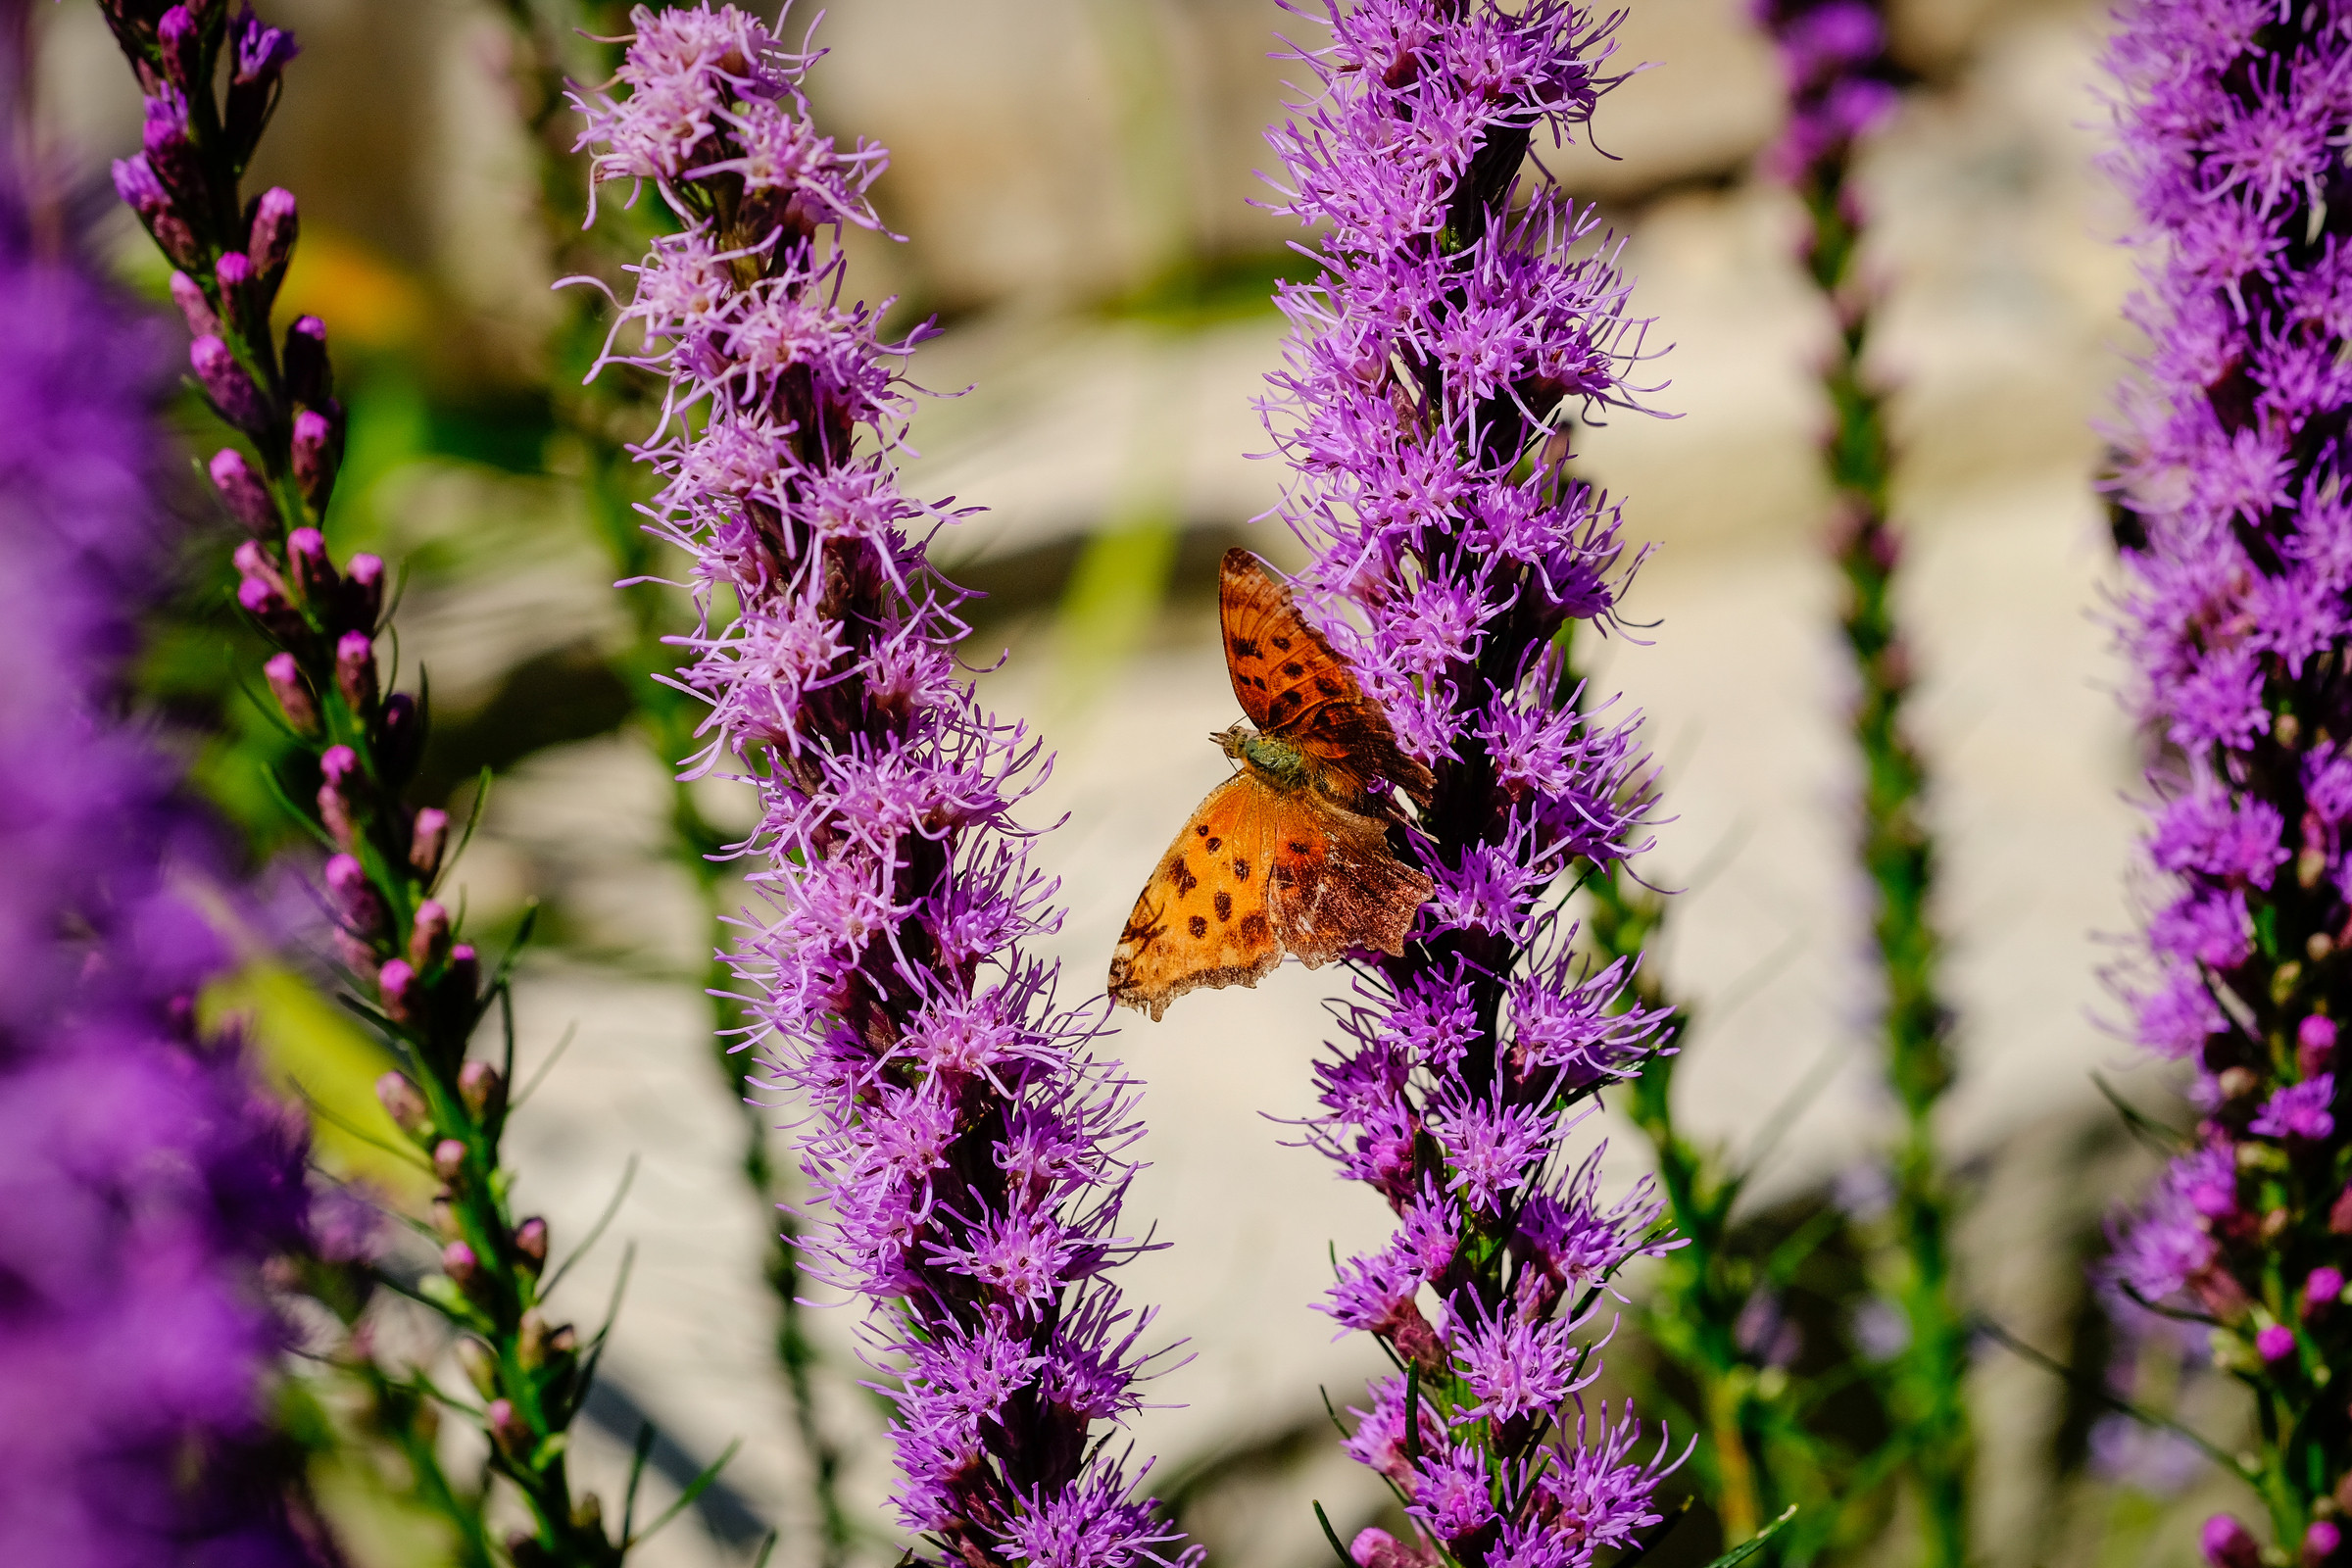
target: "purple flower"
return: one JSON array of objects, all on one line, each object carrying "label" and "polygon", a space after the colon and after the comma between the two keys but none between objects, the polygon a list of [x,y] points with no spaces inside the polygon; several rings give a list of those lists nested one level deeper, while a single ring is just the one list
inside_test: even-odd
[{"label": "purple flower", "polygon": [[110,723],[142,597],[161,584],[169,544],[155,493],[166,442],[155,414],[167,370],[160,334],[68,264],[29,254],[13,198],[0,202],[0,661],[17,673],[0,691],[0,1561],[115,1568],[172,1560],[287,1566],[308,1560],[288,1525],[268,1449],[269,1385],[284,1332],[261,1296],[259,1265],[303,1239],[303,1140],[297,1123],[261,1095],[233,1041],[195,1037],[192,996],[228,956],[175,881],[203,873],[204,834],[175,798],[175,767],[143,739]]},{"label": "purple flower", "polygon": [[[2352,450],[2341,433],[2352,399],[2352,245],[2339,153],[2352,123],[2352,22],[2337,8],[2280,9],[2233,0],[2129,0],[2107,54],[2120,133],[2109,167],[2137,206],[2141,287],[2128,311],[2148,346],[2125,394],[2116,491],[2131,523],[2119,631],[2134,669],[2127,696],[2135,721],[2184,754],[2150,770],[2148,977],[2133,987],[2139,1033],[2152,1053],[2198,1066],[2199,1149],[2171,1165],[2137,1215],[2118,1228],[2111,1277],[2143,1298],[2219,1323],[2211,1344],[2236,1358],[2251,1339],[2261,1364],[2234,1362],[2264,1407],[2265,1428],[2302,1433],[2341,1412],[2322,1405],[2294,1363],[2295,1283],[2342,1258],[2330,1215],[2345,1152],[2332,1103],[2336,1023],[2352,1004],[2352,978],[2338,951],[2352,929],[2343,827],[2352,813],[2352,766],[2341,753],[2352,702],[2340,673],[2352,644]],[[2258,1489],[2303,1515],[2344,1478],[2350,1454],[2299,1440],[2266,1455]],[[2205,1535],[2208,1559],[2239,1568],[2262,1554],[2243,1525],[2218,1515]],[[2309,1318],[2322,1365],[2352,1353],[2338,1313]]]},{"label": "purple flower", "polygon": [[2248,1128],[2258,1136],[2281,1139],[2327,1140],[2333,1134],[2334,1121],[2329,1109],[2333,1096],[2333,1075],[2325,1072],[2308,1081],[2280,1088],[2268,1101]]},{"label": "purple flower", "polygon": [[1148,1315],[1123,1304],[1112,1270],[1143,1248],[1119,1229],[1138,1125],[1133,1084],[1088,1052],[1101,1016],[1057,1004],[1057,969],[1029,951],[1059,919],[1013,813],[1042,773],[1039,745],[984,710],[955,658],[961,594],[928,568],[919,536],[948,515],[899,493],[894,466],[911,399],[890,367],[912,345],[879,341],[875,307],[846,303],[840,228],[876,225],[861,193],[886,163],[881,148],[841,149],[812,129],[799,83],[807,64],[747,12],[707,7],[637,13],[616,94],[581,104],[599,179],[651,180],[682,224],[644,260],[618,327],[637,341],[608,354],[667,376],[669,419],[641,452],[662,477],[657,530],[689,553],[702,614],[680,681],[711,706],[698,773],[742,762],[760,790],[761,906],[730,960],[770,1032],[776,1079],[808,1100],[800,1155],[828,1224],[806,1236],[814,1273],[873,1302],[874,1364],[892,1378],[901,1521],[961,1564],[1098,1565],[1165,1560],[1176,1541],[1098,1428],[1135,1410]]},{"label": "purple flower", "polygon": [[1586,1301],[1629,1258],[1665,1250],[1649,1187],[1604,1208],[1594,1162],[1567,1154],[1582,1102],[1634,1071],[1656,1044],[1658,1018],[1622,1004],[1631,967],[1582,964],[1555,905],[1562,876],[1579,857],[1612,861],[1637,847],[1649,773],[1625,713],[1606,720],[1581,705],[1553,645],[1570,619],[1606,620],[1622,576],[1615,509],[1564,474],[1560,417],[1569,408],[1634,403],[1620,377],[1640,329],[1595,220],[1544,180],[1522,187],[1516,173],[1536,132],[1581,123],[1601,87],[1607,30],[1562,3],[1334,2],[1328,46],[1301,52],[1317,93],[1270,136],[1288,178],[1282,210],[1319,229],[1320,279],[1277,294],[1294,328],[1265,414],[1294,474],[1281,514],[1315,555],[1298,581],[1300,604],[1389,711],[1402,746],[1435,771],[1436,802],[1402,837],[1435,885],[1404,956],[1372,960],[1341,1016],[1348,1037],[1316,1070],[1324,1108],[1308,1139],[1397,1211],[1398,1234],[1386,1250],[1345,1263],[1327,1309],[1419,1369],[1428,1405],[1410,1444],[1394,1385],[1377,1388],[1348,1450],[1400,1485],[1426,1537],[1460,1560],[1581,1565],[1647,1520],[1659,1463],[1627,1464],[1631,1417],[1590,1443],[1581,1392],[1599,1371]]}]

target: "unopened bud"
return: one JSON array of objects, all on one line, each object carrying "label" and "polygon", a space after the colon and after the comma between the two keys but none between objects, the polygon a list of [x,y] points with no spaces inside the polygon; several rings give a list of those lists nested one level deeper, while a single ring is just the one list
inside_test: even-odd
[{"label": "unopened bud", "polygon": [[524,1310],[517,1324],[516,1356],[521,1368],[534,1371],[545,1364],[549,1334],[547,1321],[537,1307]]},{"label": "unopened bud", "polygon": [[269,409],[258,387],[220,335],[209,334],[195,338],[190,347],[190,365],[202,389],[224,420],[249,434],[258,434],[270,424]]},{"label": "unopened bud", "polygon": [[2259,1546],[2245,1527],[2230,1514],[2218,1513],[2208,1518],[2201,1531],[2200,1542],[2203,1554],[2211,1568],[2261,1568],[2261,1555]]},{"label": "unopened bud", "polygon": [[340,612],[346,628],[372,634],[376,630],[382,610],[384,564],[379,556],[364,553],[352,557],[345,574]]},{"label": "unopened bud", "polygon": [[381,958],[370,943],[338,926],[330,934],[330,943],[341,962],[362,985],[372,984],[376,979]]},{"label": "unopened bud", "polygon": [[2307,1320],[2340,1303],[2346,1277],[2341,1270],[2332,1266],[2323,1266],[2313,1270],[2304,1282],[2302,1313]]},{"label": "unopened bud", "polygon": [[595,1493],[591,1492],[584,1494],[574,1505],[571,1517],[575,1529],[602,1540],[603,1522],[601,1500]]},{"label": "unopened bud", "polygon": [[457,1343],[456,1353],[462,1368],[476,1391],[486,1399],[495,1397],[498,1393],[497,1363],[493,1352],[479,1341],[470,1337],[463,1337]]},{"label": "unopened bud", "polygon": [[2289,749],[2295,748],[2300,739],[2300,721],[2296,714],[2289,712],[2278,714],[2274,720],[2272,726],[2273,737],[2278,746]]},{"label": "unopened bud", "polygon": [[456,996],[470,1004],[478,997],[478,960],[474,948],[469,944],[460,943],[453,946],[450,955],[445,983]]},{"label": "unopened bud", "polygon": [[324,515],[342,453],[342,434],[340,418],[307,408],[294,418],[292,436],[292,467],[306,503],[318,514]]},{"label": "unopened bud", "polygon": [[357,848],[357,830],[345,783],[358,768],[356,754],[348,746],[334,746],[321,755],[319,762],[322,778],[317,799],[321,822],[334,842],[347,853]]},{"label": "unopened bud", "polygon": [[383,700],[377,720],[374,752],[378,768],[387,785],[397,789],[408,782],[421,759],[423,747],[423,723],[415,699],[406,693],[396,693]]},{"label": "unopened bud", "polygon": [[2328,1069],[2331,1062],[2337,1041],[2337,1025],[2330,1017],[2315,1013],[2302,1019],[2297,1028],[2297,1059],[2302,1076],[2308,1078]]},{"label": "unopened bud", "polygon": [[549,1233],[546,1221],[540,1216],[528,1216],[518,1225],[514,1234],[514,1246],[522,1266],[535,1275],[543,1269],[547,1259],[549,1248]]},{"label": "unopened bud", "polygon": [[254,269],[248,258],[240,252],[230,251],[222,254],[216,263],[215,275],[222,316],[241,329],[256,318],[256,290],[254,286]]},{"label": "unopened bud", "polygon": [[384,933],[385,913],[380,898],[367,880],[365,871],[356,858],[347,853],[329,857],[324,869],[325,880],[336,912],[344,928],[357,936],[373,939]]},{"label": "unopened bud", "polygon": [[321,723],[318,710],[292,654],[282,652],[270,657],[264,664],[265,676],[290,727],[303,736],[316,736]]},{"label": "unopened bud", "polygon": [[463,1141],[448,1137],[437,1144],[432,1152],[435,1173],[445,1182],[455,1184],[463,1174],[466,1149]]},{"label": "unopened bud", "polygon": [[282,366],[289,398],[304,408],[326,407],[331,397],[332,380],[324,325],[317,316],[302,316],[289,325],[284,339]]},{"label": "unopened bud", "polygon": [[195,84],[201,66],[201,29],[188,5],[180,4],[166,10],[156,24],[156,35],[163,76],[185,93]]},{"label": "unopened bud", "polygon": [[220,336],[220,324],[200,284],[185,271],[173,270],[169,286],[172,297],[187,324],[192,337]]},{"label": "unopened bud", "polygon": [[2324,847],[2308,843],[2297,855],[2295,865],[2296,880],[2301,887],[2308,890],[2316,887],[2328,870],[2328,857]]},{"label": "unopened bud", "polygon": [[2304,1568],[2320,1568],[2334,1558],[2341,1544],[2341,1528],[2331,1520],[2322,1519],[2314,1522],[2307,1528],[2302,1544],[2301,1559]]},{"label": "unopened bud", "polygon": [[576,1353],[578,1347],[577,1329],[569,1323],[556,1328],[547,1338],[547,1351],[551,1358],[568,1357]]},{"label": "unopened bud", "polygon": [[385,1013],[395,1024],[411,1028],[416,1027],[423,1015],[426,997],[424,986],[413,966],[404,959],[394,958],[382,963],[377,980],[379,998]]},{"label": "unopened bud", "polygon": [[248,251],[255,270],[264,278],[265,286],[272,291],[289,261],[300,230],[295,197],[282,187],[272,187],[258,197],[248,239]]},{"label": "unopened bud", "polygon": [[409,961],[419,971],[430,971],[446,958],[449,947],[450,919],[446,907],[436,901],[426,900],[419,905],[414,920],[408,947]]},{"label": "unopened bud", "polygon": [[263,538],[274,538],[281,521],[275,500],[241,453],[232,448],[220,451],[211,461],[208,473],[226,508],[250,533]]},{"label": "unopened bud", "polygon": [[467,1062],[461,1068],[458,1081],[461,1100],[477,1121],[485,1121],[495,1116],[504,1105],[504,1086],[500,1073],[486,1061],[473,1060]]},{"label": "unopened bud", "polygon": [[2282,1324],[2274,1323],[2265,1326],[2258,1331],[2255,1338],[2256,1352],[2265,1364],[2274,1364],[2292,1354],[2297,1347],[2292,1329]]},{"label": "unopened bud", "polygon": [[508,1399],[500,1398],[490,1402],[485,1412],[490,1438],[501,1449],[510,1455],[518,1456],[526,1451],[530,1443],[530,1430]]},{"label": "unopened bud", "polygon": [[286,538],[286,551],[290,576],[297,590],[308,604],[322,610],[330,608],[340,588],[340,579],[334,567],[322,533],[315,526],[296,527]]},{"label": "unopened bud", "polygon": [[2217,1076],[2216,1087],[2225,1102],[2244,1100],[2254,1094],[2259,1087],[2259,1080],[2252,1070],[2242,1065],[2229,1067]]},{"label": "unopened bud", "polygon": [[424,808],[417,811],[413,825],[409,854],[409,864],[422,877],[430,879],[437,870],[446,846],[448,823],[447,813],[437,808]]},{"label": "unopened bud", "polygon": [[2352,1186],[2348,1186],[2334,1201],[2329,1210],[2328,1227],[2331,1234],[2352,1235]]},{"label": "unopened bud", "polygon": [[354,714],[365,717],[373,714],[379,696],[376,664],[370,636],[363,632],[346,632],[336,643],[336,685]]},{"label": "unopened bud", "polygon": [[480,1273],[478,1258],[468,1244],[461,1240],[451,1242],[445,1247],[441,1255],[442,1271],[463,1289],[470,1287],[479,1277]]},{"label": "unopened bud", "polygon": [[377,1098],[395,1124],[413,1138],[424,1138],[431,1130],[429,1108],[419,1090],[403,1074],[394,1071],[383,1074],[376,1083]]}]

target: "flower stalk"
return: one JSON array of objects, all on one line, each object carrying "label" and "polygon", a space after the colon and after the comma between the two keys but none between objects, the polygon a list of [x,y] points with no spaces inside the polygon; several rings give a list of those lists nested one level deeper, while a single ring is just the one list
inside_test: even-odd
[{"label": "flower stalk", "polygon": [[1435,1562],[1582,1564],[1643,1540],[1669,1461],[1664,1437],[1648,1455],[1634,1416],[1584,1397],[1599,1367],[1593,1328],[1612,1275],[1631,1258],[1669,1250],[1651,1183],[1602,1204],[1596,1151],[1575,1161],[1570,1138],[1597,1096],[1656,1049],[1661,1018],[1626,998],[1633,961],[1587,967],[1561,908],[1579,860],[1615,863],[1638,835],[1650,769],[1626,715],[1606,723],[1581,711],[1558,644],[1572,622],[1605,623],[1623,582],[1616,508],[1565,472],[1559,420],[1576,407],[1634,407],[1640,325],[1592,216],[1521,169],[1540,132],[1560,138],[1586,122],[1607,79],[1608,24],[1567,5],[1372,0],[1313,8],[1329,38],[1298,53],[1319,91],[1270,137],[1287,173],[1277,209],[1320,227],[1321,277],[1276,296],[1294,328],[1265,412],[1295,474],[1280,514],[1315,555],[1299,580],[1301,605],[1389,712],[1400,745],[1432,770],[1427,808],[1393,837],[1437,884],[1402,957],[1360,956],[1357,993],[1341,1014],[1346,1037],[1316,1069],[1324,1107],[1308,1139],[1392,1206],[1399,1231],[1385,1250],[1345,1261],[1324,1309],[1380,1342],[1400,1370],[1376,1384],[1348,1447],[1394,1486],[1417,1533],[1409,1543],[1368,1530],[1349,1548],[1362,1568]]},{"label": "flower stalk", "polygon": [[896,1407],[897,1516],[941,1560],[968,1565],[1162,1561],[1174,1540],[1106,1440],[1137,1404],[1148,1315],[1123,1304],[1112,1271],[1145,1246],[1118,1234],[1137,1125],[1132,1084],[1087,1054],[1102,1014],[1056,1004],[1057,969],[1028,951],[1059,918],[1011,813],[1040,775],[1037,743],[984,710],[955,661],[961,594],[929,566],[916,531],[951,519],[898,491],[895,465],[911,400],[890,366],[914,346],[879,338],[876,308],[851,301],[838,240],[844,225],[877,226],[864,193],[886,160],[877,146],[841,147],[811,126],[799,82],[815,56],[790,52],[760,20],[726,5],[639,11],[612,92],[580,99],[597,179],[652,186],[682,227],[654,239],[620,318],[642,346],[607,359],[655,370],[668,385],[662,426],[641,451],[662,484],[651,510],[661,536],[687,553],[702,621],[675,639],[694,656],[679,679],[710,708],[693,776],[739,763],[759,788],[764,818],[742,852],[763,860],[727,963],[766,1035],[768,1081],[808,1106],[799,1152],[822,1218],[802,1236],[813,1275],[868,1301],[867,1350]]},{"label": "flower stalk", "polygon": [[[239,605],[275,650],[259,672],[315,767],[315,809],[297,812],[328,853],[321,881],[351,1004],[373,1022],[404,1065],[378,1086],[387,1109],[440,1182],[431,1221],[443,1264],[420,1294],[475,1352],[481,1407],[440,1399],[479,1421],[492,1473],[511,1483],[527,1508],[531,1527],[508,1544],[517,1565],[612,1568],[626,1547],[604,1528],[597,1497],[572,1494],[565,1441],[603,1345],[548,1318],[540,1288],[547,1259],[544,1222],[517,1218],[507,1199],[514,1177],[500,1158],[513,1049],[508,962],[485,966],[437,894],[455,857],[450,818],[438,808],[412,808],[402,795],[421,757],[427,712],[412,694],[386,689],[375,651],[384,629],[386,564],[370,554],[336,561],[324,534],[345,433],[322,322],[305,315],[277,330],[272,304],[299,238],[297,202],[281,188],[247,199],[240,188],[298,47],[290,34],[217,0],[170,6],[104,0],[102,11],[146,98],[142,152],[115,166],[115,186],[175,268],[170,289],[191,331],[190,369],[214,411],[243,438],[208,464],[217,493],[249,536],[235,551]],[[507,1019],[507,1058],[499,1065],[467,1055],[476,1027],[495,1008]],[[480,1534],[476,1520],[455,1518],[463,1539]]]}]

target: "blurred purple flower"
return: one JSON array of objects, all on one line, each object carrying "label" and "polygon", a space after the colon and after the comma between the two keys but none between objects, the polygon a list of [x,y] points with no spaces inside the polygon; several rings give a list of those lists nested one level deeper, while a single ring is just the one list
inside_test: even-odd
[{"label": "blurred purple flower", "polygon": [[67,260],[34,252],[14,211],[0,219],[0,1561],[55,1568],[134,1568],[190,1561],[252,1568],[308,1561],[288,1521],[267,1447],[267,1384],[283,1335],[260,1289],[260,1263],[302,1241],[304,1140],[298,1123],[260,1095],[232,1041],[199,1041],[193,1027],[193,993],[225,959],[220,941],[174,883],[205,852],[205,836],[174,798],[176,770],[150,742],[112,719],[135,613],[169,562],[154,486],[167,445],[155,412],[167,372],[160,334]]},{"label": "blurred purple flower", "polygon": [[1317,228],[1321,278],[1278,292],[1294,329],[1265,414],[1294,473],[1281,514],[1315,555],[1298,581],[1301,605],[1388,710],[1403,747],[1434,769],[1434,801],[1397,839],[1436,882],[1404,957],[1372,958],[1342,1020],[1348,1039],[1316,1069],[1324,1107],[1308,1139],[1397,1211],[1398,1233],[1386,1250],[1347,1262],[1325,1308],[1415,1368],[1428,1406],[1416,1427],[1403,1421],[1403,1378],[1379,1382],[1348,1449],[1396,1483],[1425,1535],[1457,1560],[1583,1565],[1651,1522],[1662,1458],[1631,1462],[1639,1423],[1586,1407],[1580,1393],[1600,1366],[1585,1328],[1611,1274],[1631,1257],[1663,1251],[1659,1200],[1646,1181],[1604,1207],[1595,1160],[1567,1157],[1580,1102],[1627,1075],[1656,1044],[1657,1018],[1620,1005],[1630,970],[1582,964],[1555,907],[1559,880],[1577,857],[1610,861],[1636,849],[1649,773],[1625,715],[1612,722],[1582,708],[1553,644],[1570,619],[1607,620],[1621,574],[1616,509],[1563,472],[1566,409],[1634,402],[1622,378],[1642,330],[1592,212],[1517,174],[1535,134],[1583,122],[1606,79],[1607,28],[1561,2],[1337,1],[1321,8],[1330,42],[1299,52],[1316,93],[1270,135],[1289,181],[1278,209]]},{"label": "blurred purple flower", "polygon": [[1765,166],[1776,178],[1804,188],[1837,165],[1838,180],[1852,143],[1889,117],[1899,101],[1895,71],[1888,58],[1886,26],[1880,5],[1868,0],[1751,0],[1752,19],[1777,44],[1789,113],[1781,137],[1765,155]]},{"label": "blurred purple flower", "polygon": [[901,1521],[960,1564],[1109,1565],[1162,1559],[1175,1541],[1099,1427],[1135,1411],[1148,1317],[1123,1304],[1111,1271],[1143,1247],[1119,1233],[1138,1124],[1133,1084],[1087,1052],[1101,1019],[1056,1004],[1057,967],[1029,951],[1060,918],[1012,812],[1043,772],[1039,745],[984,710],[956,660],[961,593],[930,570],[918,536],[949,516],[900,494],[894,468],[911,400],[891,367],[911,345],[880,342],[876,308],[849,302],[838,240],[842,224],[876,226],[862,193],[886,161],[880,147],[840,148],[814,131],[798,83],[813,56],[789,53],[759,19],[733,8],[640,9],[614,96],[582,103],[599,179],[651,180],[683,224],[645,259],[621,319],[643,346],[621,358],[668,377],[667,420],[642,453],[662,477],[657,528],[689,555],[703,615],[681,682],[710,703],[710,747],[689,765],[708,772],[741,758],[760,787],[765,816],[746,849],[768,861],[734,964],[770,1035],[779,1080],[808,1099],[800,1156],[830,1223],[808,1237],[817,1275],[869,1299],[876,1364],[893,1375]]}]

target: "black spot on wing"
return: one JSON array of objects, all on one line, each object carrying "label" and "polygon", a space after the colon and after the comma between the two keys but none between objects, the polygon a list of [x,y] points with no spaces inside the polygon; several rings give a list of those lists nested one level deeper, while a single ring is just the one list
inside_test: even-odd
[{"label": "black spot on wing", "polygon": [[1237,857],[1232,862],[1234,874],[1237,880],[1246,883],[1250,880],[1250,865],[1247,859]]},{"label": "black spot on wing", "polygon": [[1193,915],[1188,922],[1188,926],[1191,936],[1197,939],[1204,937],[1206,932],[1206,921],[1204,917],[1198,915]]},{"label": "black spot on wing", "polygon": [[[1209,837],[1205,847],[1209,852],[1214,853],[1221,849],[1221,837]],[[1200,831],[1204,835],[1208,832],[1204,825]]]},{"label": "black spot on wing", "polygon": [[1214,896],[1213,903],[1215,913],[1220,922],[1230,921],[1232,914],[1232,899],[1227,891],[1218,891]]},{"label": "black spot on wing", "polygon": [[1295,678],[1304,674],[1303,665],[1298,662],[1294,661],[1283,665],[1283,674]]},{"label": "black spot on wing", "polygon": [[1240,926],[1240,934],[1245,942],[1255,945],[1271,941],[1271,927],[1261,911],[1252,911],[1244,917]]},{"label": "black spot on wing", "polygon": [[1193,889],[1198,886],[1198,878],[1192,873],[1184,860],[1180,858],[1175,864],[1170,879],[1176,885],[1179,898],[1187,897]]},{"label": "black spot on wing", "polygon": [[1258,657],[1258,648],[1254,640],[1247,637],[1237,637],[1232,640],[1231,649],[1234,657],[1249,659]]}]

